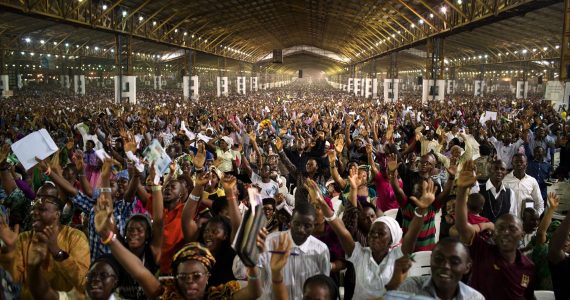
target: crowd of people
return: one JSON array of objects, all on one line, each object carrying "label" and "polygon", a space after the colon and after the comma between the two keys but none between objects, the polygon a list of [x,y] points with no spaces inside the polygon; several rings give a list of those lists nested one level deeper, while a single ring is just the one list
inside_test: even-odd
[{"label": "crowd of people", "polygon": [[[136,104],[112,102],[112,91],[88,91],[88,97],[74,97],[50,87],[32,86],[17,92],[14,98],[0,100],[0,241],[0,294],[6,299],[340,299],[340,286],[344,299],[402,299],[415,295],[438,299],[533,299],[535,290],[553,290],[557,299],[570,299],[567,276],[570,272],[570,218],[554,219],[561,199],[546,189],[555,181],[567,181],[570,175],[570,117],[539,99],[513,100],[513,95],[470,96],[457,94],[423,104],[416,95],[403,93],[397,102],[358,98],[333,88],[324,81],[297,80],[281,88],[219,98],[206,94],[196,101],[185,101],[174,91],[138,91]],[[26,170],[9,146],[39,129],[47,129],[59,150]],[[244,259],[234,243],[248,213],[261,205],[265,224],[255,235],[254,264]],[[417,251],[431,251],[430,276],[407,276]],[[171,161],[166,167],[147,153],[161,147]]]}]

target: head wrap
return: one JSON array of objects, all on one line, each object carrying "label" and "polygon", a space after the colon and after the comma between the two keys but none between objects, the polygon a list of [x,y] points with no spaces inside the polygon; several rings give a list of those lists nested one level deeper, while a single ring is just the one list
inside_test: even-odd
[{"label": "head wrap", "polygon": [[398,223],[394,218],[386,216],[384,216],[377,218],[373,223],[373,224],[379,222],[384,223],[389,229],[391,234],[392,242],[390,246],[390,248],[394,248],[395,246],[399,245],[403,235],[403,232]]},{"label": "head wrap", "polygon": [[228,144],[228,146],[232,147],[233,145],[233,139],[231,137],[227,136],[223,136],[221,139],[227,144]]},{"label": "head wrap", "polygon": [[129,179],[129,177],[128,170],[124,169],[126,170],[119,171],[116,175],[115,179],[117,180],[122,179],[124,179],[128,181]]},{"label": "head wrap", "polygon": [[209,272],[212,268],[216,261],[209,249],[196,242],[192,242],[183,246],[174,256],[172,260],[173,262],[173,271],[176,272],[176,266],[182,262],[187,261],[194,260],[199,262],[203,264]]}]

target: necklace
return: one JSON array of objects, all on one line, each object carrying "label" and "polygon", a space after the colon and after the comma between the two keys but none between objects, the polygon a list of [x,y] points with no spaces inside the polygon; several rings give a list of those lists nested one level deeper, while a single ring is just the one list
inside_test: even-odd
[{"label": "necklace", "polygon": [[[499,207],[496,213],[495,212],[495,211],[492,204],[493,200],[491,199],[493,199],[497,200],[495,198],[490,191],[491,190],[487,190],[487,191],[489,198],[489,204],[491,212],[491,213],[496,221],[497,217],[497,215],[500,214],[502,208],[503,202],[504,201],[499,201]],[[498,195],[499,197],[500,193],[500,191]]]}]

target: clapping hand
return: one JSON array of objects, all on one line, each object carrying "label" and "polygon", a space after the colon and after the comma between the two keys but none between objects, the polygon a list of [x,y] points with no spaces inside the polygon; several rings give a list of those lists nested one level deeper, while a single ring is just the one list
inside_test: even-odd
[{"label": "clapping hand", "polygon": [[278,241],[274,240],[272,244],[273,251],[271,255],[270,265],[272,274],[276,275],[281,273],[287,262],[291,251],[291,240],[288,234],[284,233],[281,233]]},{"label": "clapping hand", "polygon": [[426,209],[434,202],[435,198],[436,187],[434,183],[431,179],[426,180],[428,181],[423,181],[422,184],[422,194],[419,199],[414,196],[410,196],[410,200],[414,202],[415,205],[421,209]]},{"label": "clapping hand", "polygon": [[464,166],[457,179],[456,185],[459,188],[467,189],[473,186],[477,180],[476,172],[476,168],[474,162],[471,160],[465,162]]}]

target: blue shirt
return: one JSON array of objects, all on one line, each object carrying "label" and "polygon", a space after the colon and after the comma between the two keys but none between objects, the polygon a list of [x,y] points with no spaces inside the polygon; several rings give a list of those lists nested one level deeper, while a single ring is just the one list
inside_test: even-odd
[{"label": "blue shirt", "polygon": [[[417,277],[412,277],[408,278],[402,283],[398,289],[398,291],[402,291],[421,296],[425,296],[434,298],[439,299],[436,293],[436,288],[432,280],[432,276],[421,276]],[[461,282],[458,282],[458,288],[457,293],[454,298],[456,300],[485,300],[484,296],[476,290],[472,288]]]},{"label": "blue shirt", "polygon": [[[84,214],[89,215],[88,232],[88,237],[91,256],[91,262],[103,254],[111,253],[110,248],[102,244],[101,240],[95,229],[95,224],[94,220],[95,216],[95,212],[94,208],[99,194],[99,189],[95,189],[93,192],[93,197],[91,198],[80,192],[72,198],[73,203],[77,205],[81,209]],[[133,213],[134,208],[136,204],[136,201],[128,202],[122,199],[114,202],[114,213],[113,213],[119,235],[124,237],[125,233],[126,222]]]}]

